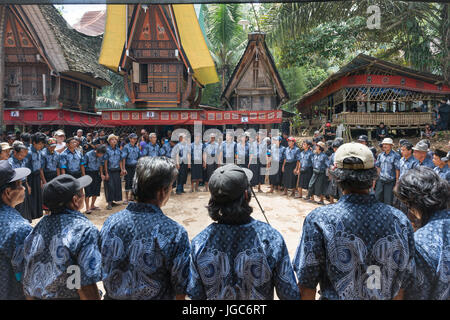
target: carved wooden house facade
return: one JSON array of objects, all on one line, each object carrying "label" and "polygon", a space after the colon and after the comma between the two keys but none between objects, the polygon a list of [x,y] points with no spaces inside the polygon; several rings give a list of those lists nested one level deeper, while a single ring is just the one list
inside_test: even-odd
[{"label": "carved wooden house facade", "polygon": [[[109,84],[109,71],[97,62],[101,44],[101,38],[85,36],[71,28],[53,5],[2,5],[0,9],[0,42],[3,47],[0,56],[3,72],[2,102],[5,109],[4,120],[6,124],[34,125],[51,123],[61,125],[73,121],[74,125],[85,126],[95,125],[99,117],[95,115],[96,91]],[[86,113],[86,123],[77,123],[78,115],[74,117],[74,113],[81,112]],[[58,109],[59,113],[51,112]]]},{"label": "carved wooden house facade", "polygon": [[272,56],[265,42],[265,34],[256,32],[248,34],[248,44],[226,87],[221,96],[223,103],[229,108],[235,110],[270,110],[279,109],[280,105],[288,100],[288,94],[285,88],[277,70]]},{"label": "carved wooden house facade", "polygon": [[125,90],[130,100],[126,108],[194,108],[200,106],[201,94],[203,85],[193,76],[193,70],[189,60],[183,48],[174,14],[171,5],[129,5],[127,18],[128,32],[123,52],[120,60],[119,69],[124,75]]}]

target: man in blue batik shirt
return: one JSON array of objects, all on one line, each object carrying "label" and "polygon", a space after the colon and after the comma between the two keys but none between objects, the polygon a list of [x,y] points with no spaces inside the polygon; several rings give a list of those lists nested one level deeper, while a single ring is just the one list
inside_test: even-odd
[{"label": "man in blue batik shirt", "polygon": [[157,142],[157,137],[156,133],[151,133],[149,137],[150,141],[151,142],[147,144],[144,150],[143,155],[144,156],[156,157],[160,155],[160,148]]},{"label": "man in blue batik shirt", "polygon": [[412,152],[413,145],[409,142],[404,142],[401,146],[401,151],[402,157],[399,162],[399,179],[408,171],[420,165],[416,158],[413,155],[413,150]]},{"label": "man in blue batik shirt", "polygon": [[42,152],[42,157],[43,161],[42,168],[42,172],[44,176],[44,184],[50,181],[56,177],[59,173],[60,169],[59,170],[60,154],[57,152],[55,152],[56,144],[56,139],[50,138],[48,140],[48,144],[46,148]]},{"label": "man in blue batik shirt", "polygon": [[249,204],[251,197],[251,171],[232,164],[219,167],[211,177],[210,188],[211,198],[208,205],[209,216],[216,222],[211,224],[192,240],[191,259],[190,271],[191,275],[187,291],[190,299],[253,300],[274,300],[274,288],[279,299],[300,299],[299,293],[286,245],[283,238],[279,232],[267,224],[251,218],[252,209]]},{"label": "man in blue batik shirt", "polygon": [[335,155],[336,168],[331,173],[343,191],[343,195],[336,204],[326,206],[315,209],[306,218],[303,225],[303,232],[293,263],[297,276],[302,298],[314,300],[317,287],[320,283],[320,298],[349,300],[364,299],[392,299],[401,297],[412,276],[414,268],[414,237],[411,223],[401,211],[377,201],[374,195],[369,194],[369,190],[377,175],[372,152],[364,145],[357,143],[347,143],[338,148]]},{"label": "man in blue batik shirt", "polygon": [[22,285],[23,265],[23,246],[25,239],[32,230],[32,226],[21,215],[14,207],[23,202],[25,197],[24,188],[21,181],[32,172],[27,168],[23,168],[13,169],[7,160],[1,160],[0,163],[0,300],[16,300],[25,298]]},{"label": "man in blue batik shirt", "polygon": [[414,150],[413,156],[418,160],[420,166],[425,166],[434,169],[435,165],[434,165],[431,157],[428,157],[429,153],[429,148],[427,144],[423,141],[419,141],[412,149]]},{"label": "man in blue batik shirt", "polygon": [[67,174],[72,175],[75,179],[85,175],[84,158],[82,154],[77,149],[78,143],[74,137],[67,139],[67,147],[60,155],[60,164],[61,174]]},{"label": "man in blue batik shirt", "polygon": [[137,136],[134,132],[129,135],[129,143],[124,146],[122,150],[122,160],[123,162],[122,166],[125,170],[125,189],[126,201],[123,203],[126,204],[132,200],[131,190],[132,186],[132,180],[134,176],[137,162],[140,157],[140,151],[137,145]]},{"label": "man in blue batik shirt", "polygon": [[186,230],[180,225],[165,215],[161,209],[169,200],[172,188],[172,183],[176,179],[177,171],[173,160],[165,157],[144,158],[139,159],[136,171],[136,178],[134,182],[133,190],[136,201],[128,204],[127,208],[113,215],[106,220],[101,231],[103,281],[106,291],[106,299],[130,300],[171,299],[184,299],[189,273],[190,249],[188,236]]},{"label": "man in blue batik shirt", "polygon": [[446,156],[447,154],[443,151],[439,149],[436,149],[434,154],[433,157],[433,162],[436,167],[433,169],[439,176],[441,178],[445,180],[450,183],[450,170],[448,165],[447,164],[448,159]]},{"label": "man in blue batik shirt", "polygon": [[378,170],[379,177],[375,185],[374,181],[374,187],[377,200],[386,204],[392,205],[393,201],[393,189],[399,176],[399,161],[400,159],[398,154],[392,150],[393,146],[393,140],[390,138],[385,138],[382,142],[382,147],[384,152],[378,155],[376,163]]},{"label": "man in blue batik shirt", "polygon": [[[83,188],[89,185],[93,180],[89,175],[77,179],[64,173],[46,184],[43,189],[43,199],[44,203],[52,213],[43,217],[37,224],[32,232],[25,240],[24,249],[25,269],[23,282],[25,294],[29,299],[69,299],[96,300],[100,299],[99,293],[96,283],[101,281],[101,256],[99,248],[100,242],[99,230],[79,211],[84,206],[84,195]],[[74,276],[79,278],[78,288]]]},{"label": "man in blue batik shirt", "polygon": [[220,150],[222,156],[218,158],[221,160],[221,165],[228,164],[234,164],[235,160],[236,148],[236,142],[233,141],[234,138],[232,133],[227,131],[226,136],[226,140],[222,142]]},{"label": "man in blue batik shirt", "polygon": [[410,208],[411,213],[410,218],[416,230],[414,234],[416,254],[415,256],[416,270],[414,279],[405,290],[405,299],[422,300],[450,300],[450,212],[448,208],[448,201],[450,197],[450,188],[448,182],[439,178],[438,174],[425,167],[419,167],[411,170],[402,177],[396,190],[396,194],[405,205]]}]

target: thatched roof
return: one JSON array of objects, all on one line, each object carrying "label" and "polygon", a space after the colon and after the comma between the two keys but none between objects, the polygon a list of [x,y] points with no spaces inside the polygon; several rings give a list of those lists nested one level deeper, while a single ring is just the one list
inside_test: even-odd
[{"label": "thatched roof", "polygon": [[51,65],[59,73],[88,82],[99,87],[110,85],[109,71],[103,66],[98,63],[98,58],[101,50],[102,40],[102,36],[88,36],[81,33],[72,28],[53,5],[15,5],[14,7],[19,14],[23,16],[23,20],[30,22],[29,28],[33,30],[42,46]]}]

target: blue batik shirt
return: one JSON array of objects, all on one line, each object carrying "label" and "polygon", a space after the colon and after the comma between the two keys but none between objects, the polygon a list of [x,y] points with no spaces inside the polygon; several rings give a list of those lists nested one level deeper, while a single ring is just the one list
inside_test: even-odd
[{"label": "blue batik shirt", "polygon": [[424,300],[450,300],[450,210],[444,210],[439,212],[434,213],[426,225],[416,231],[414,235],[415,241],[416,255],[415,259],[416,263],[416,268],[415,279],[405,291],[405,299]]},{"label": "blue batik shirt", "polygon": [[191,299],[202,300],[210,299],[231,300],[273,300],[275,287],[279,299],[299,299],[300,296],[295,277],[284,240],[280,233],[267,224],[251,218],[250,223],[243,225],[230,225],[215,223],[211,224],[192,240],[190,278],[188,289],[188,294]]},{"label": "blue batik shirt", "polygon": [[102,226],[101,235],[103,281],[107,296],[113,299],[130,299],[135,300],[146,299],[157,299],[164,300],[175,299],[176,295],[186,294],[186,288],[189,277],[190,249],[188,234],[182,226],[165,215],[158,207],[151,204],[129,203],[127,208],[109,217]]},{"label": "blue batik shirt", "polygon": [[203,160],[203,158],[204,144],[201,142],[197,143],[193,142],[192,144],[191,142],[191,164],[202,164]]},{"label": "blue batik shirt", "polygon": [[77,150],[76,150],[72,153],[67,147],[67,149],[63,151],[60,155],[60,168],[70,172],[79,172],[81,171],[80,166],[85,164],[84,163],[84,158],[82,154]]},{"label": "blue batik shirt", "polygon": [[52,153],[46,148],[45,148],[42,153],[43,161],[43,168],[44,172],[56,172],[59,165],[60,159],[60,155],[59,153],[55,151]]},{"label": "blue batik shirt", "polygon": [[181,163],[179,164],[183,163],[187,164],[188,162],[188,152],[190,152],[190,144],[188,144],[184,142],[178,142],[174,147],[172,151],[172,155],[174,160],[176,159],[177,153],[178,155],[178,161]]},{"label": "blue batik shirt", "polygon": [[125,160],[125,165],[130,166],[136,166],[139,158],[141,156],[139,148],[136,143],[133,147],[129,142],[128,144],[127,144],[123,147],[121,156],[123,160],[124,158]]},{"label": "blue batik shirt", "polygon": [[377,201],[374,195],[363,195],[352,194],[341,197],[337,203],[314,209],[305,219],[300,243],[297,249],[293,264],[300,285],[314,290],[320,282],[320,294],[322,299],[344,299],[348,300],[365,299],[393,299],[398,293],[401,288],[405,288],[411,280],[413,275],[415,250],[414,245],[414,236],[411,224],[404,213],[388,205]]},{"label": "blue batik shirt", "polygon": [[[271,147],[271,155],[272,161],[277,162],[282,162],[284,161],[284,157],[285,147],[284,147],[280,145],[278,146],[274,144],[272,144]],[[279,150],[278,151],[278,152],[275,151]]]},{"label": "blue batik shirt", "polygon": [[188,289],[188,294],[191,299],[200,300],[273,300],[275,287],[279,299],[299,299],[300,296],[295,277],[284,240],[280,233],[265,223],[253,219],[246,225],[230,225],[215,223],[211,224],[192,240],[190,278]]},{"label": "blue batik shirt", "polygon": [[248,143],[245,143],[244,147],[242,144],[243,143],[238,143],[236,147],[237,163],[238,164],[244,164],[248,161],[249,155],[249,147]]},{"label": "blue batik shirt", "polygon": [[171,158],[172,147],[171,147],[170,143],[166,143],[160,148],[160,152],[159,155],[161,156],[165,156],[169,158]]},{"label": "blue batik shirt", "polygon": [[153,145],[152,143],[148,143],[145,148],[144,151],[144,156],[156,157],[159,156],[160,150],[160,148],[158,144],[156,143]]},{"label": "blue batik shirt", "polygon": [[231,143],[226,142],[228,141],[223,141],[221,150],[223,158],[223,163],[226,163],[228,157],[229,158],[231,162],[229,163],[234,163],[234,159],[236,151],[236,142],[232,141]]},{"label": "blue batik shirt", "polygon": [[109,146],[108,146],[106,152],[104,156],[104,160],[108,160],[108,165],[107,163],[108,170],[112,170],[111,169],[115,170],[120,169],[120,162],[122,159],[122,154],[120,149],[117,145],[114,149]]},{"label": "blue batik shirt", "polygon": [[[18,160],[18,159],[14,157],[13,152],[10,157],[9,156],[8,161],[13,169],[22,168],[27,168],[28,158],[26,157],[22,160]],[[23,182],[26,181],[26,177],[22,179]]]},{"label": "blue batik shirt", "polygon": [[436,166],[433,170],[444,180],[445,180],[450,183],[450,170],[447,164],[442,168]]},{"label": "blue batik shirt", "polygon": [[43,161],[42,152],[35,149],[33,145],[28,146],[28,153],[26,157],[27,159],[27,167],[33,172],[39,171],[43,166]]},{"label": "blue batik shirt", "polygon": [[400,171],[399,178],[407,172],[408,170],[413,169],[419,166],[419,163],[417,159],[415,159],[412,155],[407,159],[406,160],[403,156],[399,161],[399,169]]},{"label": "blue batik shirt", "polygon": [[304,151],[304,150],[299,153],[300,169],[302,171],[304,171],[308,169],[308,168],[312,168],[313,164],[312,163],[312,159],[314,155],[313,151],[309,149],[306,151]]},{"label": "blue batik shirt", "polygon": [[86,169],[86,171],[92,171],[97,172],[104,163],[104,155],[97,157],[96,152],[95,150],[91,150],[85,154],[84,162],[85,164],[84,165]]},{"label": "blue batik shirt", "polygon": [[335,157],[335,152],[333,152],[329,157],[328,162],[328,166],[330,169],[334,167]]},{"label": "blue batik shirt", "polygon": [[204,154],[205,152],[207,159],[206,157],[207,164],[213,164],[215,160],[215,158],[219,156],[219,144],[216,142],[213,143],[209,142],[210,143],[206,143],[204,149]]},{"label": "blue batik shirt", "polygon": [[319,153],[321,154],[314,154],[313,159],[313,170],[320,173],[325,173],[327,168],[328,168],[329,162],[328,156],[323,152]]},{"label": "blue batik shirt", "polygon": [[433,159],[428,158],[424,158],[426,159],[421,163],[419,161],[419,166],[425,166],[430,168],[433,169],[435,168],[435,166],[432,160]]},{"label": "blue batik shirt", "polygon": [[100,234],[96,227],[80,212],[64,209],[61,213],[44,216],[37,224],[32,232],[26,239],[24,247],[25,269],[23,285],[26,295],[42,299],[80,299],[76,288],[70,289],[67,284],[71,283],[69,277],[74,273],[73,266],[79,267],[80,287],[95,284],[101,280]]},{"label": "blue batik shirt", "polygon": [[381,168],[380,174],[379,176],[381,181],[392,182],[396,180],[396,170],[399,170],[399,161],[400,159],[398,153],[392,151],[388,154],[384,153],[379,154],[376,163],[376,167]]},{"label": "blue batik shirt", "polygon": [[299,157],[300,151],[298,147],[294,146],[294,148],[286,147],[285,149],[285,153],[284,157],[285,157],[287,163],[290,163],[295,162],[299,160]]},{"label": "blue batik shirt", "polygon": [[22,279],[24,266],[23,253],[23,248],[25,239],[33,229],[28,221],[23,218],[17,210],[4,204],[0,204],[0,300],[16,300],[25,298],[21,281]]}]

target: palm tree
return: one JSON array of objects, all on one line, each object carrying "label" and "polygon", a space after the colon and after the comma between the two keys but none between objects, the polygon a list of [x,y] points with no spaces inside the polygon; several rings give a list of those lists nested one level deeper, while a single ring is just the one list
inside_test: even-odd
[{"label": "palm tree", "polygon": [[246,36],[242,28],[238,23],[242,17],[241,6],[237,4],[213,4],[209,5],[202,5],[203,12],[208,46],[221,78],[222,90],[225,90],[225,85],[233,69],[237,63],[245,47],[246,41]]}]

